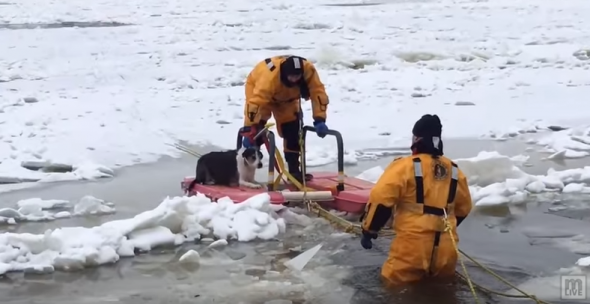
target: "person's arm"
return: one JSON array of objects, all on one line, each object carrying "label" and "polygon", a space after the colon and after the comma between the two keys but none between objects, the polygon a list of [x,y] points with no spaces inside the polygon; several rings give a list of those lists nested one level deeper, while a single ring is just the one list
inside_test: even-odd
[{"label": "person's arm", "polygon": [[329,103],[329,99],[326,93],[324,85],[321,81],[318,73],[314,65],[310,62],[306,60],[304,63],[304,79],[307,84],[309,91],[310,97],[312,104],[312,114],[314,122],[326,122],[327,114],[327,107]]},{"label": "person's arm", "polygon": [[[246,85],[246,105],[244,126],[257,126],[263,121],[270,119],[271,113],[269,104],[272,99],[274,88],[270,75],[264,75],[256,79],[249,79],[250,83]],[[252,74],[248,78],[253,77]],[[253,73],[257,71],[253,71]]]},{"label": "person's arm", "polygon": [[385,170],[370,193],[369,200],[366,206],[365,213],[363,217],[362,226],[363,231],[371,235],[376,236],[381,229],[393,215],[393,210],[398,200],[402,197],[406,184],[406,162],[403,158],[392,162]]},{"label": "person's arm", "polygon": [[472,200],[466,176],[465,176],[461,170],[459,170],[459,175],[456,194],[455,199],[455,210],[454,210],[457,221],[457,226],[459,226],[469,214],[472,209]]}]

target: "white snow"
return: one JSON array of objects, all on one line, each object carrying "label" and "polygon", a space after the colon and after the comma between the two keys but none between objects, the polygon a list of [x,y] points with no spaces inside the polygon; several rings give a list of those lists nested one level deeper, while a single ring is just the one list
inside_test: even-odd
[{"label": "white snow", "polygon": [[[495,152],[482,151],[476,157],[454,160],[466,176],[470,185],[471,196],[475,205],[482,206],[523,203],[533,194],[561,191],[563,193],[590,193],[590,166],[560,171],[549,169],[546,175],[531,175],[520,169],[517,165],[527,160],[520,156],[512,158]],[[356,177],[373,182],[377,181],[383,172],[383,167],[377,166],[367,170]]]},{"label": "white snow", "polygon": [[[337,1],[273,1],[245,2],[236,0],[203,2],[196,7],[194,1],[181,0],[170,3],[157,0],[142,1],[139,9],[136,1],[107,0],[96,2],[22,0],[3,5],[0,24],[51,23],[66,21],[92,21],[133,23],[122,27],[0,30],[0,125],[0,175],[25,180],[55,180],[89,178],[113,175],[109,168],[156,160],[161,155],[179,155],[167,144],[182,140],[194,143],[209,143],[226,148],[234,146],[236,132],[243,120],[243,81],[254,65],[268,56],[290,53],[301,55],[315,62],[330,97],[328,125],[342,132],[350,156],[358,149],[391,147],[398,143],[407,143],[412,125],[425,111],[441,115],[446,137],[489,136],[505,138],[555,125],[585,123],[590,116],[585,109],[590,90],[588,50],[590,38],[583,29],[589,27],[590,1],[572,0],[566,3],[547,0],[450,1],[388,2],[377,6],[323,6]],[[312,166],[334,160],[334,140],[321,140],[310,134],[307,155]],[[71,164],[78,169],[73,173],[41,173],[22,169],[21,162],[32,161]],[[311,123],[310,102],[304,102],[305,122]],[[291,15],[289,20],[269,16]],[[581,155],[568,151],[568,157]]]},{"label": "white snow", "polygon": [[[19,201],[16,204],[18,209],[8,208],[0,208],[0,223],[15,224],[18,222],[35,221],[51,221],[56,219],[67,218],[74,216],[101,215],[116,213],[114,204],[88,195],[83,197],[72,207],[72,203],[66,200],[58,200],[56,199],[44,200],[40,198],[32,198]],[[68,211],[62,209],[68,209]]]},{"label": "white snow", "polygon": [[[177,245],[207,236],[219,238],[216,242],[210,244],[210,248],[223,246],[227,244],[226,238],[244,242],[257,239],[270,240],[286,230],[285,220],[272,210],[269,194],[264,193],[255,196],[239,204],[235,204],[227,198],[212,202],[203,195],[188,197],[167,198],[156,208],[139,214],[129,219],[111,221],[91,228],[79,227],[67,227],[48,230],[43,234],[15,233],[0,233],[0,275],[10,271],[52,272],[56,269],[78,269],[83,267],[117,262],[121,257],[134,256],[137,251],[148,251],[157,246],[170,245]],[[41,206],[50,204],[42,202],[36,205],[24,204],[28,206],[35,206],[40,210]],[[97,202],[98,199],[86,197],[81,200]]]}]

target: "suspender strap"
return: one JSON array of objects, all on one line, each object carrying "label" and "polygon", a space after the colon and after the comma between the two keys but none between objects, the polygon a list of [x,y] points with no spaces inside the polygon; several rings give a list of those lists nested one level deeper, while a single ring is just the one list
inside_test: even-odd
[{"label": "suspender strap", "polygon": [[416,202],[419,204],[424,204],[424,193],[423,174],[422,169],[421,162],[420,158],[413,158],[414,171],[416,188]]}]

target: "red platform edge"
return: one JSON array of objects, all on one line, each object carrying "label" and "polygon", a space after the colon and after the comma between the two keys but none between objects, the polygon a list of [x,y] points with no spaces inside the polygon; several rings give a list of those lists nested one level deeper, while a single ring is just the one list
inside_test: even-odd
[{"label": "red platform edge", "polygon": [[[313,172],[314,179],[306,183],[308,187],[318,191],[332,191],[335,200],[321,203],[325,206],[339,211],[343,211],[353,213],[359,213],[363,212],[371,190],[374,185],[373,183],[353,177],[345,177],[345,182],[344,191],[339,192],[336,190],[338,173]],[[271,204],[284,204],[286,202],[283,196],[280,192],[267,192],[265,188],[257,189],[253,189],[241,187],[233,187],[210,185],[204,185],[198,184],[188,191],[186,189],[194,179],[193,177],[186,177],[181,184],[183,190],[187,191],[189,196],[195,195],[198,191],[214,201],[227,196],[237,204],[255,195],[262,193],[268,193],[270,196]]]}]

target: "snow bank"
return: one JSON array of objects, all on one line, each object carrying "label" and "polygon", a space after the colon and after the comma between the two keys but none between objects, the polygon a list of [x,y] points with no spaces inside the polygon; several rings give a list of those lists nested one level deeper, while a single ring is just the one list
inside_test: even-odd
[{"label": "snow bank", "polygon": [[[9,271],[51,272],[57,269],[77,269],[89,266],[116,262],[122,257],[132,256],[141,251],[148,251],[156,246],[169,245],[178,245],[208,236],[224,239],[233,239],[244,242],[258,239],[269,240],[286,230],[286,222],[273,211],[284,207],[271,206],[269,195],[265,193],[254,196],[240,204],[234,204],[230,199],[220,199],[216,204],[201,194],[191,197],[166,198],[157,208],[139,214],[132,218],[108,222],[92,228],[76,227],[69,227],[47,230],[44,234],[12,233],[0,233],[0,275]],[[97,209],[84,207],[83,210],[95,210]],[[86,202],[84,206],[91,204]]]},{"label": "snow bank", "polygon": [[[468,178],[471,194],[474,204],[483,206],[525,202],[530,195],[550,191],[560,191],[564,193],[590,193],[590,187],[586,186],[590,183],[590,166],[560,171],[549,169],[546,175],[530,175],[521,170],[517,165],[527,160],[521,156],[511,158],[495,152],[482,151],[475,157],[454,160]],[[376,182],[383,172],[383,167],[374,167],[362,173],[356,177],[373,182]]]},{"label": "snow bank", "polygon": [[114,204],[91,196],[84,196],[74,205],[72,210],[72,204],[66,200],[45,200],[38,198],[32,198],[19,201],[16,203],[18,209],[8,208],[0,208],[0,223],[15,224],[18,222],[37,221],[48,221],[75,216],[96,215],[111,214],[116,212]]}]

